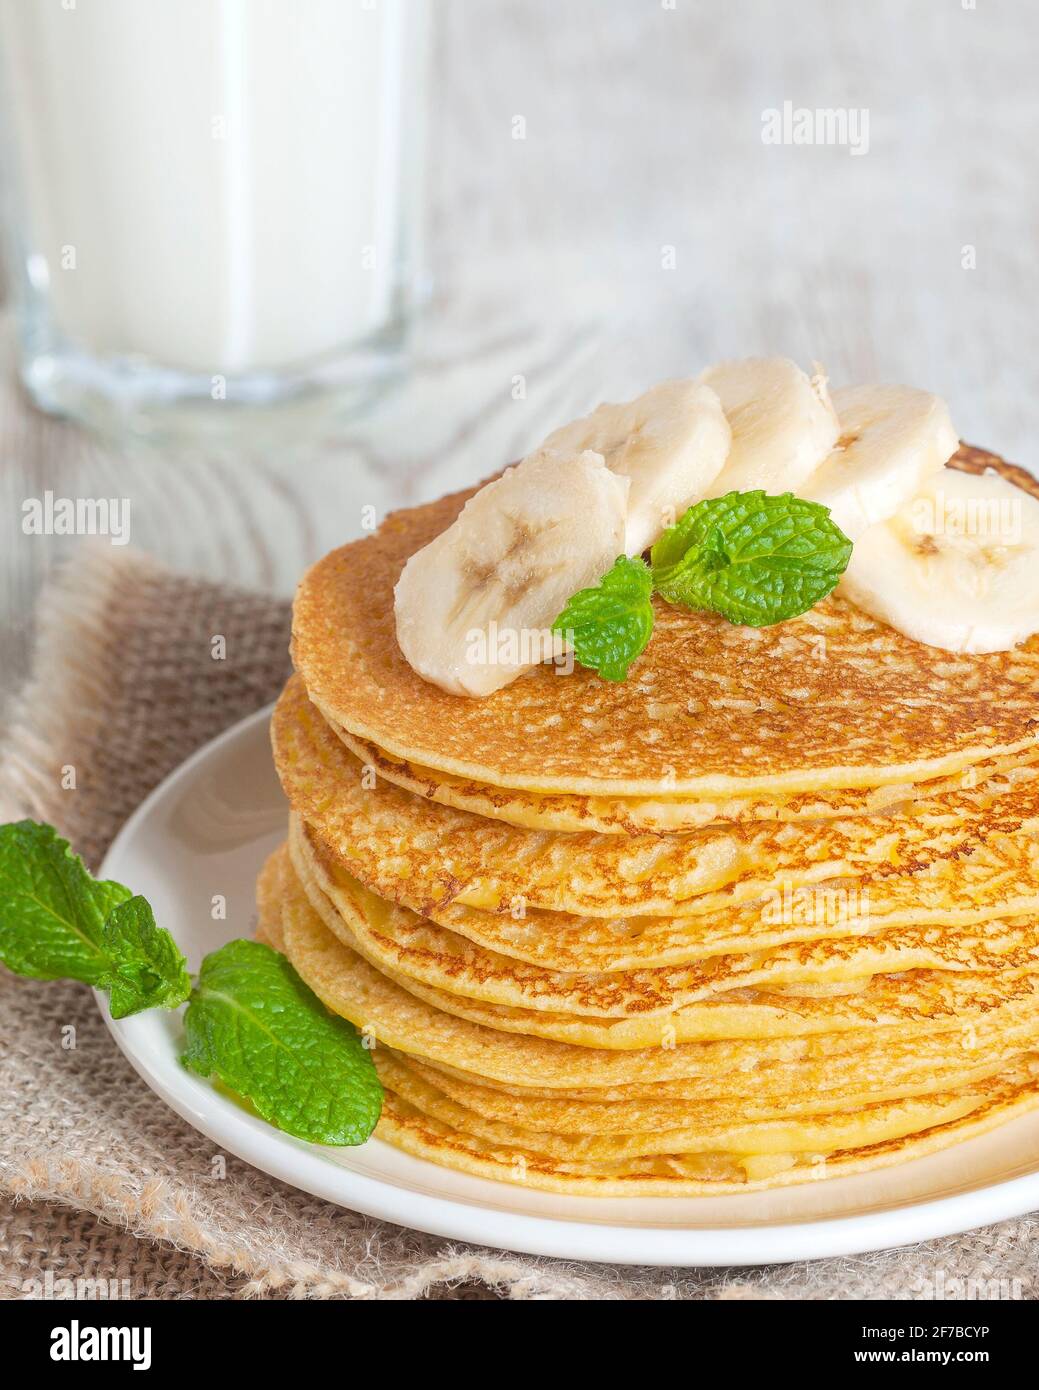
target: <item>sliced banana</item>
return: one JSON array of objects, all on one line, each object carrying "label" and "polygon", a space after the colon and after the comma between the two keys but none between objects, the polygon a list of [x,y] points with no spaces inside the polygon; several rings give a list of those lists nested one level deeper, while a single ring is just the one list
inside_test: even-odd
[{"label": "sliced banana", "polygon": [[642,553],[695,502],[701,499],[724,465],[730,446],[730,430],[716,392],[691,380],[669,380],[631,401],[623,404],[604,403],[588,415],[552,432],[542,446],[567,454],[589,449],[601,454],[610,470],[631,479],[624,551],[631,556]]},{"label": "sliced banana", "polygon": [[629,480],[609,470],[600,454],[590,451],[566,454],[543,448],[476,492],[450,527],[407,561],[394,591],[397,640],[406,659],[421,677],[451,693],[478,697],[489,695],[563,649],[549,629],[575,591],[596,584],[623,551]]},{"label": "sliced banana", "polygon": [[840,436],[833,452],[804,484],[801,495],[829,506],[833,521],[854,541],[869,527],[894,516],[903,502],[912,497],[928,476],[939,471],[960,445],[945,402],[937,396],[906,386],[862,385],[836,389],[831,396],[840,424]]},{"label": "sliced banana", "polygon": [[819,368],[811,378],[787,358],[750,358],[724,362],[706,369],[697,379],[716,391],[731,428],[732,442],[728,459],[707,495],[718,496],[732,490],[764,489],[767,493],[800,492],[801,486],[833,449],[839,437],[838,419],[829,398],[825,376]]},{"label": "sliced banana", "polygon": [[868,529],[858,540],[837,594],[919,642],[954,652],[979,653],[1009,650],[1039,630],[1039,502],[996,474],[974,475],[944,468],[930,477],[892,519]]}]

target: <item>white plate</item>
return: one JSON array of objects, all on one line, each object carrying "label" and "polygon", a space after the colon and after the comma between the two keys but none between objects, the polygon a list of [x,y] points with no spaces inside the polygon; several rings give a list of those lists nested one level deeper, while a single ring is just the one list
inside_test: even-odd
[{"label": "white plate", "polygon": [[[556,1196],[453,1172],[405,1154],[375,1139],[356,1149],[328,1149],[294,1140],[247,1113],[178,1063],[180,1016],[159,1009],[115,1023],[101,995],[98,1002],[121,1049],[149,1085],[177,1112],[224,1149],[300,1189],[355,1210],[445,1236],[530,1253],[622,1263],[665,1265],[739,1265],[858,1253],[948,1234],[1025,1213],[1039,1205],[1039,1111],[939,1154],[871,1174],[817,1182],[770,1192],[703,1198],[590,1198]],[[148,798],[119,833],[102,870],[149,899],[159,923],[171,930],[195,971],[202,956],[224,942],[253,931],[255,878],[265,857],[286,834],[286,807],[272,766],[267,731],[270,710],[259,711],[195,754]],[[226,899],[226,920],[212,920],[214,895]]]}]

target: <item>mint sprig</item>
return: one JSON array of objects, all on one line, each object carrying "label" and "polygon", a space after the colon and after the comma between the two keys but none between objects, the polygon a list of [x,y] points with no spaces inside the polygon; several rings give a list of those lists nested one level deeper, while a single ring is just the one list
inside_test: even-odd
[{"label": "mint sprig", "polygon": [[771,625],[803,614],[833,590],[851,558],[852,543],[832,520],[826,507],[788,493],[773,497],[762,491],[733,492],[694,504],[651,548],[654,588],[670,603],[692,609],[717,613],[734,623],[757,627]]},{"label": "mint sprig", "polygon": [[734,624],[758,627],[776,624],[806,612],[833,590],[851,558],[852,543],[830,518],[828,507],[787,493],[775,496],[756,490],[729,494],[694,504],[650,549],[651,569],[639,558],[619,557],[597,586],[575,592],[551,628],[571,640],[577,660],[609,681],[624,681],[631,664],[646,647],[653,629],[653,592],[674,605],[718,614]]},{"label": "mint sprig", "polygon": [[382,1091],[371,1057],[351,1025],[328,1012],[287,961],[259,942],[236,940],[205,957],[194,990],[182,955],[169,932],[157,925],[148,902],[117,882],[96,880],[53,827],[28,820],[0,826],[0,960],[15,973],[39,979],[71,978],[107,991],[112,1016],[119,1019],[152,1007],[176,1008],[191,996],[185,1016],[186,1047],[181,1061],[198,1074],[217,1077],[274,1126],[301,1138],[328,1145],[357,1145],[369,1136],[380,1114]]},{"label": "mint sprig", "polygon": [[0,826],[0,958],[13,972],[39,979],[72,978],[110,992],[113,1017],[124,1017],[160,1002],[173,1007],[185,1000],[191,987],[184,960],[168,933],[157,928],[146,903],[116,881],[96,881],[54,828],[27,820]]},{"label": "mint sprig", "polygon": [[562,635],[572,643],[576,658],[583,666],[596,670],[605,680],[617,682],[625,679],[630,666],[647,645],[653,629],[654,617],[651,599],[653,582],[649,567],[639,558],[620,556],[598,585],[575,592],[552,626],[552,631]]},{"label": "mint sprig", "polygon": [[325,1010],[285,957],[258,941],[235,940],[205,957],[184,1018],[187,1045],[181,1060],[189,1069],[205,1077],[215,1076],[234,1092],[248,1098],[262,1118],[300,1139],[331,1145],[357,1145],[369,1137],[379,1117],[383,1093],[371,1057],[352,1025]]}]

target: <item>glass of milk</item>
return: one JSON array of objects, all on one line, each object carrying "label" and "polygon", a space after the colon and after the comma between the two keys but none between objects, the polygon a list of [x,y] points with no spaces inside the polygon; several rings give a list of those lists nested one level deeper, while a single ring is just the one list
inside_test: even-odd
[{"label": "glass of milk", "polygon": [[0,0],[0,66],[4,119],[3,205],[8,279],[20,330],[23,381],[44,410],[159,435],[180,425],[241,424],[247,417],[318,401],[323,418],[365,401],[400,370],[420,279],[419,199],[429,14],[426,0]]}]

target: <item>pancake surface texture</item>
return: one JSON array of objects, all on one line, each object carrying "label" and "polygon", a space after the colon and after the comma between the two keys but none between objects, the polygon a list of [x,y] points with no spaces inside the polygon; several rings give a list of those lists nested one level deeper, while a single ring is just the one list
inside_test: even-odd
[{"label": "pancake surface texture", "polygon": [[[565,793],[548,794],[485,784],[393,757],[375,744],[355,736],[332,719],[328,724],[358,760],[385,780],[434,802],[525,828],[570,832],[587,831],[609,834],[667,833],[725,821],[794,821],[853,817],[891,810],[914,800],[958,790],[963,784],[964,773],[918,782],[897,782],[872,788],[822,789],[814,792],[699,798],[673,796],[613,798]],[[978,762],[970,770],[973,778],[983,782],[1039,760],[1039,751],[1026,751]]]},{"label": "pancake surface texture", "polygon": [[815,942],[714,955],[686,965],[656,969],[576,973],[550,971],[482,947],[372,893],[333,864],[313,843],[312,834],[296,819],[290,833],[290,859],[310,902],[333,932],[379,968],[397,972],[446,992],[503,1005],[604,1017],[670,1016],[676,1009],[736,989],[846,984],[862,993],[872,976],[918,970],[961,972],[1008,971],[1039,965],[1039,922],[1032,918],[965,928],[910,926],[845,938],[835,925],[833,937]]},{"label": "pancake surface texture", "polygon": [[958,655],[917,644],[838,599],[827,599],[802,617],[759,630],[735,626],[713,615],[681,611],[658,601],[654,638],[622,684],[606,682],[581,667],[564,677],[544,665],[485,701],[454,697],[425,682],[407,665],[396,643],[392,590],[406,559],[450,525],[471,493],[462,493],[389,517],[376,534],[330,553],[303,577],[293,610],[293,659],[310,697],[326,717],[398,758],[497,786],[608,796],[737,795],[871,787],[951,774],[980,760],[1029,748],[1039,728],[1039,640],[1007,654]]},{"label": "pancake surface texture", "polygon": [[494,911],[520,902],[535,907],[600,915],[702,912],[724,901],[757,900],[777,878],[802,885],[877,868],[922,867],[962,855],[979,840],[1039,829],[1039,765],[1023,768],[1017,778],[1000,777],[936,798],[918,800],[904,817],[832,819],[798,825],[770,822],[709,826],[674,835],[615,836],[592,833],[533,832],[424,800],[390,783],[366,777],[364,768],[327,726],[295,677],[281,696],[272,725],[276,765],[289,801],[370,888],[420,910],[454,901]]},{"label": "pancake surface texture", "polygon": [[[655,635],[623,683],[543,665],[482,701],[449,695],[417,677],[395,643],[393,586],[407,558],[452,523],[468,494],[392,515],[374,536],[331,553],[305,576],[294,604],[292,677],[271,720],[274,760],[291,809],[288,841],[270,858],[258,882],[259,937],[284,954],[327,1007],[366,1032],[386,1095],[377,1135],[419,1157],[471,1174],[556,1192],[604,1196],[690,1195],[746,1191],[866,1171],[934,1152],[1027,1112],[1039,1103],[1039,639],[994,656],[959,655],[915,643],[835,597],[793,620],[754,630],[658,603]],[[991,467],[1033,492],[1032,479],[983,451],[962,448],[953,465],[973,473]]]}]

